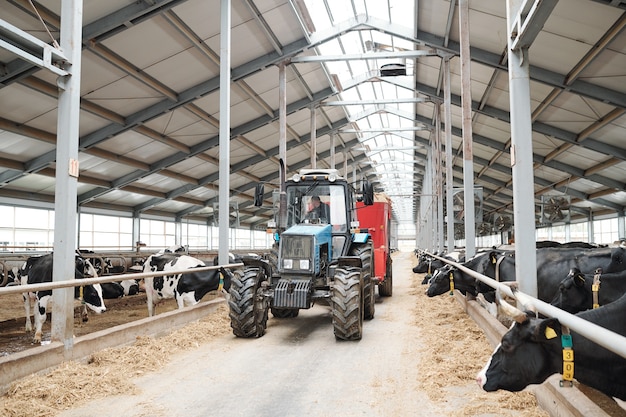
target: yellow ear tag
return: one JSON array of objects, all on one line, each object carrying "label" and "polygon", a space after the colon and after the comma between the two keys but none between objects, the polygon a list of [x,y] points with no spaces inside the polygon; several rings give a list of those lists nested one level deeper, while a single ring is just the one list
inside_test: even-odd
[{"label": "yellow ear tag", "polygon": [[550,339],[558,337],[554,329],[550,327],[546,327],[545,331],[545,335],[546,339]]}]

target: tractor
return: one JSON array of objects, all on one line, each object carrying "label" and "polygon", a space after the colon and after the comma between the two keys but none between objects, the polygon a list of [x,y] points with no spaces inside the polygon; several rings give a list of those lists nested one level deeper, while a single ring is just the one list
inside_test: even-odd
[{"label": "tractor", "polygon": [[[375,291],[376,287],[373,244],[370,234],[360,229],[356,209],[357,200],[365,206],[373,205],[374,201],[373,187],[364,179],[361,192],[357,194],[352,185],[333,169],[304,169],[288,180],[284,180],[279,193],[274,192],[274,220],[268,223],[268,231],[274,235],[274,243],[269,253],[258,256],[245,256],[242,261],[244,266],[233,274],[229,300],[229,314],[234,335],[243,338],[261,337],[265,333],[269,312],[276,318],[295,318],[301,309],[310,309],[315,303],[331,306],[334,337],[339,340],[361,340],[364,319],[373,319],[375,311]],[[255,205],[263,204],[264,184],[258,184],[255,193]]]}]

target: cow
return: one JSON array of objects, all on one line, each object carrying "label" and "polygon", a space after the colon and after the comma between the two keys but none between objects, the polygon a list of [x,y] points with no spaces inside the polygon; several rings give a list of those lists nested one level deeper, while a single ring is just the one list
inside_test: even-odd
[{"label": "cow", "polygon": [[[136,295],[139,291],[139,284],[134,280],[123,280],[123,281],[104,283],[101,284],[104,299],[114,299],[130,295]],[[80,255],[90,260],[98,276],[103,276],[123,273],[125,270],[125,266],[114,266],[111,260],[106,257],[95,256],[95,252],[90,250],[80,249],[78,251]]]},{"label": "cow", "polygon": [[[595,274],[584,274],[577,268],[572,268],[565,279],[560,283],[558,291],[551,302],[552,305],[557,307],[572,314],[592,308],[594,303],[592,287]],[[618,299],[626,293],[626,271],[615,272],[605,274],[597,270],[599,281],[597,295],[597,300],[599,305],[604,305],[612,302]]]},{"label": "cow", "polygon": [[[521,311],[509,306],[516,321],[510,329],[503,337],[485,366],[478,374],[476,378],[478,385],[486,391],[506,390],[515,392],[523,389],[531,384],[540,384],[553,374],[563,372],[564,358],[564,349],[561,338],[564,330],[557,318],[536,318],[535,313]],[[571,343],[573,351],[573,377],[581,383],[594,388],[610,396],[626,401],[626,359],[604,348],[571,330]],[[626,294],[614,302],[598,308],[577,313],[576,316],[621,335],[626,335]]]},{"label": "cow", "polygon": [[[197,271],[181,274],[158,276],[144,279],[147,298],[148,315],[153,317],[156,304],[165,299],[175,298],[178,308],[197,304],[207,293],[218,289],[220,282],[220,271],[223,277],[223,289],[228,292],[231,282],[231,272],[223,268],[213,270]],[[143,268],[143,273],[160,271],[193,269],[206,266],[204,262],[192,256],[169,252],[160,252],[148,257],[144,263]]]},{"label": "cow", "polygon": [[[483,292],[488,292],[488,290],[484,289],[476,279],[451,265],[447,265],[435,271],[429,282],[429,286],[426,293],[430,297],[440,295],[450,291],[451,287],[451,275],[454,289],[458,289],[462,294],[476,296],[480,292],[479,289]],[[499,250],[489,250],[480,252],[462,264],[465,267],[492,278],[500,278],[500,267],[503,260],[507,257],[511,257],[514,252]],[[514,278],[514,269],[513,274],[509,273],[505,274],[510,278]]]},{"label": "cow", "polygon": [[[52,290],[42,290],[35,293],[23,293],[26,319],[25,328],[27,332],[33,331],[30,317],[31,299],[34,300],[33,313],[35,325],[35,334],[33,339],[34,343],[40,343],[42,336],[42,327],[45,322],[48,305],[52,295]],[[19,278],[22,285],[48,282],[52,282],[53,264],[53,253],[44,256],[30,257],[18,271]],[[106,308],[102,296],[101,284],[75,286],[75,298],[80,298],[83,303],[83,320],[86,321],[86,307],[98,314],[105,312]],[[95,270],[89,261],[76,253],[75,262],[74,278],[79,279],[90,277],[97,277]]]},{"label": "cow", "polygon": [[[446,265],[446,263],[441,260],[424,253],[417,254],[418,260],[418,265],[411,270],[415,273],[425,273],[427,274],[422,281],[422,285],[427,284],[429,279],[431,278],[434,271]],[[464,262],[465,258],[461,252],[453,252],[449,254],[443,254],[437,255],[443,258],[455,262]]]},{"label": "cow", "polygon": [[0,274],[0,287],[4,286],[8,286],[19,285],[19,280],[17,276],[18,267],[13,267],[5,271],[3,270]]},{"label": "cow", "polygon": [[[538,299],[547,302],[552,301],[564,276],[573,268],[577,268],[583,272],[589,274],[600,268],[607,273],[622,271],[626,269],[625,255],[626,249],[622,247],[608,248],[583,249],[577,248],[544,248],[536,250]],[[515,281],[515,254],[511,251],[484,251],[462,265],[477,272],[499,281]],[[467,289],[473,284],[477,286],[476,291],[469,291],[474,295],[483,292],[488,300],[493,301],[493,288],[479,281],[459,270],[448,266],[444,274],[435,273],[431,279],[427,293],[430,297],[446,293],[450,287],[449,275],[451,270],[453,276],[454,286]]]}]

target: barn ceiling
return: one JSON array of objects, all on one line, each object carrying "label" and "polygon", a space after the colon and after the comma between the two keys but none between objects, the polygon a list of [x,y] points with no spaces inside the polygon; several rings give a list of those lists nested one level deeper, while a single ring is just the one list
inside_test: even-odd
[{"label": "barn ceiling", "polygon": [[[256,182],[278,183],[278,63],[287,62],[287,175],[310,166],[311,113],[315,114],[317,167],[336,167],[350,179],[367,177],[393,198],[394,218],[401,223],[415,223],[422,191],[427,156],[435,138],[436,104],[442,102],[443,55],[450,54],[455,188],[463,186],[458,9],[455,1],[435,0],[232,0],[231,174],[229,187],[242,224],[262,228],[271,214],[271,203],[257,209],[252,203]],[[84,0],[81,90],[78,203],[82,207],[183,218],[212,219],[219,187],[219,80],[220,20],[219,1],[181,0]],[[558,2],[529,50],[537,215],[544,195],[567,194],[571,200],[571,217],[623,214],[626,203],[626,1],[571,0]],[[54,202],[57,107],[56,75],[27,62],[13,52],[0,48],[0,198],[3,203],[31,205]],[[475,185],[482,188],[484,221],[512,210],[506,13],[504,1],[470,0],[470,19],[472,118]],[[61,1],[5,0],[0,19],[46,42],[59,38]],[[378,59],[315,60],[315,56],[351,55],[406,52],[410,57]],[[407,75],[383,77],[379,67],[389,63],[404,63]],[[11,41],[6,32],[0,30],[0,40]]]}]

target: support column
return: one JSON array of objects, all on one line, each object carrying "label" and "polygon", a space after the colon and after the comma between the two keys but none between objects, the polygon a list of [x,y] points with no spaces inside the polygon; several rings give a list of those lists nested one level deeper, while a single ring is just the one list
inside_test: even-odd
[{"label": "support column", "polygon": [[287,165],[286,160],[287,156],[286,135],[286,66],[285,62],[281,62],[278,66],[279,70],[279,153],[279,161],[280,165],[279,170],[280,192],[279,199],[279,222],[278,226],[280,230],[284,230],[286,226],[287,214],[287,204],[285,184],[286,179]]},{"label": "support column", "polygon": [[444,231],[443,208],[443,177],[441,151],[442,147],[441,140],[441,109],[440,103],[436,103],[435,106],[436,112],[435,116],[436,126],[435,130],[436,140],[436,147],[437,151],[435,154],[436,158],[435,159],[436,167],[435,171],[436,175],[435,184],[436,182],[437,220],[436,226],[437,234],[437,249],[439,253],[442,253],[444,246]]},{"label": "support column", "polygon": [[[77,181],[79,173],[78,158],[80,102],[81,59],[83,0],[63,0],[61,10],[60,45],[70,62],[66,68],[68,75],[60,76],[57,81],[59,87],[56,160],[55,225],[53,263],[53,282],[74,280],[77,227]],[[51,337],[53,341],[63,342],[65,346],[65,354],[69,359],[73,347],[74,301],[74,288],[53,289],[52,302]]]},{"label": "support column", "polygon": [[316,118],[315,107],[311,105],[310,126],[310,135],[311,141],[310,139],[311,151],[311,168],[316,169],[317,153],[316,122]]},{"label": "support column", "polygon": [[462,82],[461,87],[462,113],[463,148],[464,200],[465,244],[466,260],[475,255],[475,221],[474,188],[473,152],[472,113],[471,82],[470,63],[471,65],[469,34],[469,0],[459,0],[459,21],[460,43],[461,73]]},{"label": "support column", "polygon": [[446,201],[447,223],[447,244],[448,252],[452,252],[455,248],[454,239],[453,196],[453,163],[452,148],[451,101],[450,78],[450,60],[451,56],[446,56],[443,61],[444,67],[444,114],[445,134],[446,146],[445,144],[446,164]]},{"label": "support column", "polygon": [[219,237],[218,260],[219,264],[228,264],[229,238],[230,186],[230,122],[231,98],[230,94],[231,82],[231,0],[221,0],[220,13],[221,11],[220,44],[220,110],[219,133],[219,185],[218,190],[219,218]]},{"label": "support column", "polygon": [[330,136],[330,161],[331,169],[335,169],[335,133],[331,131]]},{"label": "support column", "polygon": [[[510,105],[511,147],[510,152],[511,158],[513,194],[514,229],[515,249],[516,258],[525,262],[516,262],[515,269],[521,292],[537,297],[536,266],[534,182],[532,144],[532,126],[530,102],[529,64],[528,47],[524,47],[514,50],[512,46],[513,36],[508,36],[508,64]],[[507,0],[507,22],[508,34],[515,30],[512,24],[522,4],[522,0]]]}]

